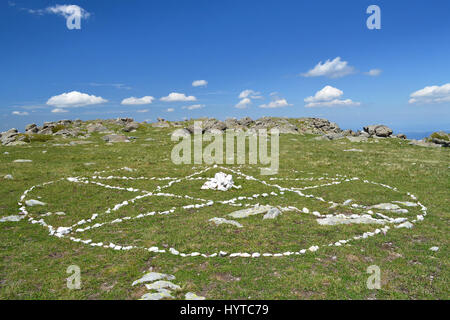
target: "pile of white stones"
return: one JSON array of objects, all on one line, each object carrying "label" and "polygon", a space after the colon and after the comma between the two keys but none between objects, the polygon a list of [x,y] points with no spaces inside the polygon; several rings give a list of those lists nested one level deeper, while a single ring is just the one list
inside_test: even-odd
[{"label": "pile of white stones", "polygon": [[215,174],[214,178],[212,178],[204,183],[201,189],[205,190],[206,189],[217,190],[222,191],[226,191],[232,188],[232,187],[239,188],[241,187],[235,186],[233,180],[232,175],[223,173],[224,172],[219,172]]}]

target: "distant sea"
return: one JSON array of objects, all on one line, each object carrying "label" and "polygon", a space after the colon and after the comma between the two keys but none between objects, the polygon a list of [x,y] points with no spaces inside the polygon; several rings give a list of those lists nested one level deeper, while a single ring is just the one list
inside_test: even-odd
[{"label": "distant sea", "polygon": [[438,131],[437,129],[436,131],[432,131],[416,132],[404,132],[408,139],[414,139],[419,140],[429,136],[434,132]]}]

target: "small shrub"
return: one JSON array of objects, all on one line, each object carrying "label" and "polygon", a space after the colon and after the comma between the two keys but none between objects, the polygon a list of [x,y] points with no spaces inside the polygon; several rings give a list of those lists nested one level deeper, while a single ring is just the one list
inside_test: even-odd
[{"label": "small shrub", "polygon": [[64,125],[57,125],[54,127],[52,127],[52,132],[55,133],[66,128],[65,127]]}]

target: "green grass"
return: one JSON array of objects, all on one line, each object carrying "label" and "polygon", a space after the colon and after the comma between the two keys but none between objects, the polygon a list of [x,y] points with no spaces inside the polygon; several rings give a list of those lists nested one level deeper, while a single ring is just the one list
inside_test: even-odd
[{"label": "green grass", "polygon": [[[333,141],[314,141],[313,136],[282,135],[280,139],[280,171],[275,177],[290,178],[343,174],[396,186],[401,192],[397,193],[369,184],[353,182],[303,191],[338,202],[351,198],[362,204],[373,204],[395,200],[407,200],[403,192],[410,191],[429,209],[429,215],[411,230],[399,229],[342,247],[323,247],[318,252],[297,256],[252,259],[226,258],[179,257],[168,254],[156,254],[141,250],[121,251],[93,247],[49,236],[47,230],[26,220],[0,224],[0,299],[136,299],[146,292],[141,286],[132,287],[131,283],[151,267],[157,271],[174,275],[182,290],[178,295],[190,291],[213,299],[449,299],[449,265],[448,237],[449,231],[449,149],[411,146],[399,139],[385,139],[370,143],[352,143],[345,140]],[[209,217],[222,217],[238,208],[218,204],[200,209],[177,210],[169,216],[156,216],[109,225],[82,233],[82,238],[128,245],[170,247],[188,251],[214,252],[221,250],[232,252],[278,252],[306,248],[313,244],[326,244],[374,229],[374,226],[319,226],[311,216],[288,211],[276,220],[263,222],[261,215],[239,220],[245,226],[241,230],[227,225],[216,226],[208,222]],[[72,146],[52,146],[61,141],[68,143],[71,139],[33,142],[28,146],[0,147],[0,177],[12,173],[14,180],[0,180],[0,216],[18,214],[18,201],[23,191],[34,185],[71,176],[92,176],[94,171],[130,167],[137,171],[108,173],[102,175],[161,177],[171,176],[184,177],[205,166],[182,165],[176,166],[170,160],[170,152],[175,143],[170,141],[170,130],[142,126],[130,135],[139,138],[130,143],[106,145],[98,134],[92,134],[93,144]],[[45,221],[55,226],[66,226],[100,212],[99,222],[146,212],[164,210],[196,202],[191,200],[160,197],[147,197],[108,215],[103,214],[108,207],[140,194],[62,181],[30,192],[28,199],[40,197],[48,206],[29,208],[33,217],[48,212],[64,211],[67,215],[44,217]],[[163,191],[214,200],[224,200],[239,196],[278,190],[233,176],[236,183],[242,185],[243,189],[221,192],[199,189],[203,181],[180,182]],[[254,203],[314,208],[322,213],[332,213],[339,209],[328,209],[328,205],[287,192],[282,196],[246,201]],[[99,182],[151,191],[168,181],[126,181],[115,179]],[[66,289],[66,268],[71,265],[80,265],[82,286],[81,290]],[[366,289],[367,269],[369,265],[378,265],[381,270],[382,286],[380,290]],[[272,181],[282,186],[301,187],[316,185],[315,181]],[[245,165],[240,169],[245,173],[269,181],[270,176],[260,176],[257,165]],[[32,159],[33,163],[11,163],[16,159]],[[201,176],[208,177],[221,170],[214,169]],[[358,148],[365,152],[342,152],[351,148]],[[439,252],[429,251],[431,246],[440,246]],[[419,213],[412,207],[410,216]]]}]

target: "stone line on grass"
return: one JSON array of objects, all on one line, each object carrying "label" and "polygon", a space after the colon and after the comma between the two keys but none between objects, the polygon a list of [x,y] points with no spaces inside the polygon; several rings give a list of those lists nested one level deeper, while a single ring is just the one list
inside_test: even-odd
[{"label": "stone line on grass", "polygon": [[[63,178],[33,186],[25,191],[20,198],[19,204],[20,210],[19,214],[30,217],[27,220],[33,224],[39,224],[47,228],[51,236],[62,238],[67,238],[75,242],[80,242],[95,247],[100,247],[118,250],[125,250],[138,249],[156,253],[168,253],[183,257],[190,257],[200,256],[206,258],[230,256],[228,257],[278,257],[304,254],[308,251],[313,252],[319,250],[320,246],[316,245],[293,252],[263,253],[255,252],[251,253],[241,252],[228,253],[222,250],[211,254],[196,252],[184,253],[172,248],[165,250],[155,246],[149,248],[138,246],[117,245],[112,243],[107,244],[102,242],[96,243],[89,239],[85,240],[69,235],[74,233],[79,233],[91,229],[99,228],[104,225],[120,223],[127,220],[132,220],[157,215],[168,215],[178,209],[200,208],[219,203],[234,206],[243,206],[247,207],[252,205],[236,202],[243,200],[252,200],[263,197],[282,195],[286,192],[291,192],[303,197],[310,198],[336,206],[341,204],[331,201],[327,201],[323,198],[301,192],[307,188],[289,188],[268,182],[243,173],[239,170],[215,165],[181,178],[167,177],[163,178],[129,177],[121,177],[122,180],[147,180],[169,181],[166,185],[157,187],[153,192],[143,191],[137,189],[112,186],[90,180],[85,177],[75,177]],[[93,184],[101,187],[132,192],[141,192],[142,194],[131,199],[118,204],[106,210],[102,215],[108,214],[143,198],[151,196],[160,196],[182,198],[201,202],[178,207],[173,207],[167,211],[142,213],[132,217],[123,217],[109,222],[99,223],[84,228],[73,228],[92,222],[98,218],[100,214],[93,214],[90,219],[83,219],[69,227],[60,227],[56,229],[52,226],[47,224],[43,219],[36,220],[30,215],[23,203],[28,194],[36,188],[45,186],[64,180],[76,183]],[[278,189],[279,193],[273,192],[269,193],[255,194],[250,197],[239,196],[228,200],[216,201],[169,193],[159,192],[184,180],[192,180],[196,176],[204,173],[214,168],[218,168],[233,173],[246,180],[255,181],[270,187]],[[410,222],[404,217],[393,218],[371,210],[367,210],[368,215],[356,215],[346,216],[342,214],[331,214],[323,215],[316,211],[312,211],[307,208],[300,209],[294,206],[279,208],[283,211],[295,211],[306,214],[311,214],[318,218],[324,218],[355,219],[361,218],[372,219],[383,224],[388,223],[397,224],[396,228],[401,227],[412,227],[412,223],[422,221],[427,214],[427,208],[417,200],[416,196],[407,191],[407,194],[423,212]],[[362,180],[356,177],[350,178],[336,174],[337,178],[331,178],[339,181],[308,187],[308,189],[340,184],[341,182],[361,181],[386,188],[399,193],[397,188],[384,184],[367,180]],[[352,241],[371,237],[381,233],[385,234],[391,227],[385,226],[376,229],[372,232],[366,232],[348,239],[340,240],[321,247],[345,245]],[[353,208],[368,209],[370,207],[347,201],[343,204]],[[111,170],[109,172],[122,170],[131,172],[135,170],[125,167]],[[108,172],[108,169],[100,172],[95,172],[92,180],[99,178],[98,174]],[[331,179],[327,177],[321,177],[316,180]],[[371,215],[377,215],[380,219],[375,219]],[[269,180],[284,180],[281,178],[277,179],[271,178]],[[110,180],[115,178],[107,178],[103,180]]]}]

